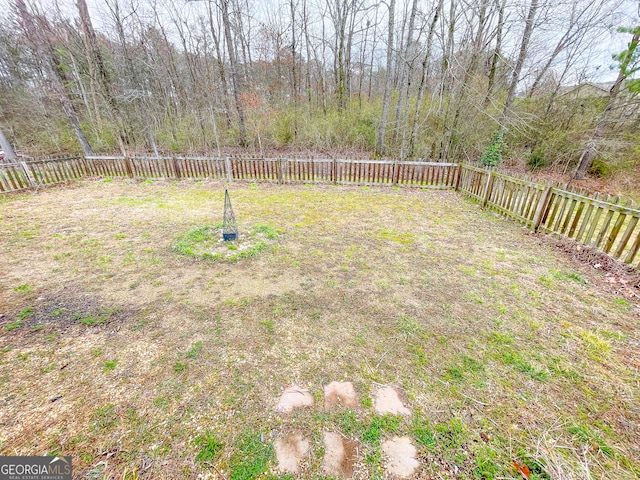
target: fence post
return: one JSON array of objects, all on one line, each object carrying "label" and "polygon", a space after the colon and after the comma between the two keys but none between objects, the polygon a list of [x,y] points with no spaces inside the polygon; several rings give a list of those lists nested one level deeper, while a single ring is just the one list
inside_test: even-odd
[{"label": "fence post", "polygon": [[336,158],[333,158],[332,161],[332,180],[334,185],[337,184],[337,162]]},{"label": "fence post", "polygon": [[182,175],[176,158],[175,156],[172,157],[173,167],[174,171],[177,179],[180,179]]},{"label": "fence post", "polygon": [[551,186],[547,186],[543,192],[540,198],[534,218],[532,224],[532,229],[535,233],[537,231],[545,218],[551,196],[552,188]]},{"label": "fence post", "polygon": [[283,174],[282,169],[283,171],[282,163],[282,159],[277,159],[276,163],[277,167],[278,184],[282,184],[283,182]]},{"label": "fence post", "polygon": [[482,200],[482,207],[486,207],[487,204],[491,193],[491,189],[493,181],[493,171],[491,168],[488,172],[487,181],[483,195]]},{"label": "fence post", "polygon": [[393,185],[396,186],[398,185],[399,175],[399,168],[397,159],[398,158],[394,159],[393,170],[393,174],[392,172],[393,178]]},{"label": "fence post", "polygon": [[131,162],[128,156],[125,156],[124,158],[126,171],[129,177],[132,178],[134,177],[133,172],[133,170]]},{"label": "fence post", "polygon": [[32,188],[36,189],[38,187],[37,186],[26,163],[27,162],[21,161],[20,163],[23,169],[31,187]]},{"label": "fence post", "polygon": [[233,179],[233,175],[232,171],[231,164],[229,156],[226,156],[225,159],[225,164],[227,172],[228,182],[231,183],[232,183]]},{"label": "fence post", "polygon": [[456,170],[457,174],[455,184],[455,190],[456,192],[459,191],[461,181],[462,169],[462,163],[463,162],[459,163],[457,168]]}]

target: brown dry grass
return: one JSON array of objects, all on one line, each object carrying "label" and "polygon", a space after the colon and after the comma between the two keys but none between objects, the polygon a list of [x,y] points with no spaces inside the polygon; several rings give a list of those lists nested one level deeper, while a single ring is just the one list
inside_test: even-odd
[{"label": "brown dry grass", "polygon": [[[339,431],[363,444],[356,475],[364,479],[385,476],[379,440],[397,434],[411,434],[425,463],[420,478],[518,478],[513,459],[534,469],[533,478],[636,478],[640,471],[640,389],[639,309],[632,301],[599,288],[603,273],[576,264],[511,223],[484,211],[453,193],[410,190],[233,184],[230,191],[241,230],[262,223],[285,231],[274,246],[257,257],[233,263],[196,260],[171,251],[176,237],[192,228],[221,220],[224,185],[217,183],[93,182],[0,198],[0,384],[3,392],[0,414],[1,454],[73,454],[76,473],[95,478],[181,478],[207,474],[213,478],[251,478],[252,473],[275,467],[271,442],[278,433],[296,430],[308,435],[313,451],[301,466],[301,478],[321,474],[322,431]],[[381,383],[399,387],[414,414],[406,419],[376,421],[370,396]],[[356,410],[323,411],[322,387],[333,380],[354,382],[361,405]],[[294,383],[316,394],[316,407],[282,416],[273,409],[283,388]],[[207,461],[196,461],[205,432],[224,445]],[[263,465],[247,460],[264,457]]]}]

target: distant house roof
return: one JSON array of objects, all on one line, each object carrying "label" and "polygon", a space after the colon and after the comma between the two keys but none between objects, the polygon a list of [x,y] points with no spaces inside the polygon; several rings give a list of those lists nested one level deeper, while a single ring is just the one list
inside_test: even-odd
[{"label": "distant house roof", "polygon": [[577,85],[561,87],[559,93],[560,96],[565,96],[570,94],[574,96],[582,98],[587,97],[604,97],[609,96],[610,91],[615,82],[611,81],[612,82],[602,82],[598,83],[592,82],[585,82]]}]

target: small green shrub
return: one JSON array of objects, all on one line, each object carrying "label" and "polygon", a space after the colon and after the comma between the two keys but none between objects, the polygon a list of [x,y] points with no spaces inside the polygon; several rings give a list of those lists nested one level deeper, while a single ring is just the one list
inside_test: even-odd
[{"label": "small green shrub", "polygon": [[550,161],[546,156],[542,148],[538,147],[532,151],[527,162],[528,166],[533,170],[537,170],[546,167],[550,165]]},{"label": "small green shrub", "polygon": [[480,159],[480,162],[483,166],[492,168],[501,164],[502,160],[502,150],[505,146],[503,137],[505,132],[501,129],[494,133],[493,138],[491,143],[483,152]]},{"label": "small green shrub", "polygon": [[588,169],[588,174],[595,177],[599,178],[603,178],[612,173],[612,169],[610,165],[600,158],[595,158],[592,162]]}]

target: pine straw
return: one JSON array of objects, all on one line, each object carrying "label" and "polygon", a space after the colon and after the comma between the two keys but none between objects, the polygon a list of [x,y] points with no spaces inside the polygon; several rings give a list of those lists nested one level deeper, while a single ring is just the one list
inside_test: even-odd
[{"label": "pine straw", "polygon": [[598,270],[604,273],[604,279],[603,284],[613,291],[640,303],[640,272],[632,266],[624,263],[591,246],[582,245],[571,239],[560,235],[555,235],[537,234],[536,236],[544,243],[551,245],[565,253],[574,261],[579,263],[583,266],[587,266],[591,269]]}]

